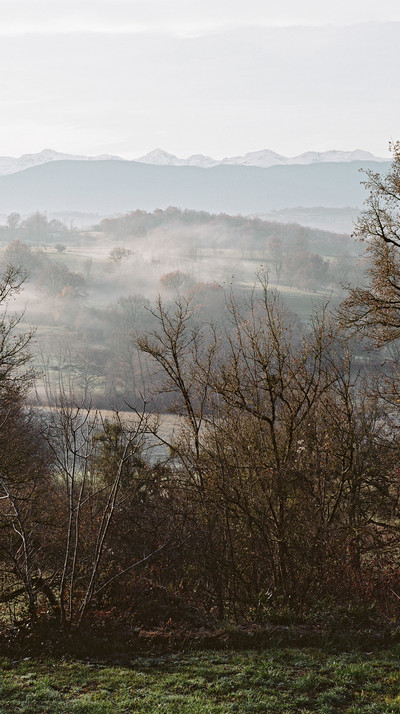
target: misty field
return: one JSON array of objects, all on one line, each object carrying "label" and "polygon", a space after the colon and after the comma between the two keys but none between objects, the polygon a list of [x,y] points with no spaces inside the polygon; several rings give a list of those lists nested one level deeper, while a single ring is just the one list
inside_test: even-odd
[{"label": "misty field", "polygon": [[[14,297],[13,309],[21,311],[20,331],[29,331],[34,325],[35,339],[32,345],[33,362],[38,374],[35,397],[42,404],[53,404],[55,392],[60,389],[84,396],[84,401],[102,409],[118,405],[123,411],[129,404],[139,408],[139,395],[146,392],[145,381],[151,382],[152,378],[144,361],[140,363],[134,349],[135,336],[153,330],[151,311],[158,293],[171,306],[181,293],[191,303],[195,320],[216,324],[225,321],[232,295],[244,303],[262,290],[256,280],[258,271],[267,271],[270,288],[279,291],[282,302],[300,323],[307,324],[321,305],[329,302],[331,310],[339,304],[338,286],[333,290],[331,282],[337,280],[340,256],[351,245],[342,236],[290,226],[284,227],[250,219],[206,216],[194,213],[189,222],[187,214],[174,210],[159,214],[132,214],[127,217],[103,222],[101,230],[77,231],[57,224],[61,237],[58,243],[33,240],[38,223],[44,240],[53,223],[38,214],[24,221],[15,241],[0,249],[0,262],[18,264],[27,277],[22,291]],[[288,239],[287,261],[293,253],[290,244],[298,245],[299,254],[295,265],[286,268],[282,241]],[[26,244],[19,239],[26,237],[27,225],[31,239]],[[313,249],[321,251],[321,256],[310,252],[307,241]],[[163,405],[161,411],[169,411],[171,406]],[[274,235],[281,230],[282,240]]]},{"label": "misty field", "polygon": [[287,714],[297,712],[304,714],[341,712],[345,714],[379,713],[390,714],[400,711],[400,675],[398,665],[400,651],[397,647],[383,652],[353,652],[337,653],[308,649],[274,649],[262,652],[250,651],[204,652],[166,655],[161,657],[135,659],[129,666],[114,666],[89,662],[27,659],[21,662],[13,662],[3,659],[0,677],[0,701],[2,713],[56,714],[77,713],[97,714],[153,712],[189,714],[221,714],[225,712]]}]

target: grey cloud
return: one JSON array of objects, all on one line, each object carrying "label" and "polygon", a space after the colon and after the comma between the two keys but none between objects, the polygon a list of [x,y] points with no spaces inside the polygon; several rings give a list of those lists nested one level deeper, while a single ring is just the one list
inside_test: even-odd
[{"label": "grey cloud", "polygon": [[233,30],[192,38],[152,35],[141,36],[76,34],[53,36],[3,37],[0,46],[0,70],[2,86],[0,121],[0,154],[40,151],[45,146],[73,153],[115,151],[112,146],[118,143],[118,151],[132,158],[160,146],[180,156],[201,152],[219,157],[267,148],[292,155],[308,150],[364,148],[385,155],[388,139],[396,137],[400,104],[397,73],[399,25],[393,23],[323,28],[249,29]]},{"label": "grey cloud", "polygon": [[0,33],[47,32],[122,32],[194,33],[235,26],[286,25],[320,25],[332,23],[341,25],[365,21],[389,21],[400,20],[400,6],[396,0],[382,0],[379,4],[371,0],[338,0],[334,3],[322,3],[318,0],[283,0],[279,3],[266,2],[262,0],[205,0],[201,3],[196,0],[102,0],[20,0],[2,0],[0,7]]}]

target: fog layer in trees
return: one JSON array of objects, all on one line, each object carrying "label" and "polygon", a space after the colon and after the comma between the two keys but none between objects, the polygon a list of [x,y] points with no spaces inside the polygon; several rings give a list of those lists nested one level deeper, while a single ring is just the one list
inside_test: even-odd
[{"label": "fog layer in trees", "polygon": [[[139,404],[151,376],[146,362],[134,347],[134,334],[151,328],[153,318],[148,308],[155,295],[160,292],[168,303],[179,294],[191,298],[198,321],[222,320],[226,311],[225,292],[231,288],[240,292],[254,285],[256,271],[260,269],[268,273],[269,284],[279,287],[283,299],[301,321],[308,321],[314,305],[330,296],[337,300],[342,292],[341,283],[357,281],[362,269],[358,246],[349,236],[257,219],[169,208],[151,213],[136,211],[123,216],[105,219],[91,229],[78,231],[62,222],[37,213],[24,219],[18,214],[11,214],[1,232],[4,247],[1,256],[2,266],[15,265],[26,274],[25,289],[19,299],[18,307],[26,303],[25,322],[38,326],[35,340],[36,364],[45,378],[47,395],[43,383],[36,388],[43,403],[52,401],[50,391],[64,382],[85,400],[104,408]],[[166,400],[160,396],[157,405],[159,409]]]}]

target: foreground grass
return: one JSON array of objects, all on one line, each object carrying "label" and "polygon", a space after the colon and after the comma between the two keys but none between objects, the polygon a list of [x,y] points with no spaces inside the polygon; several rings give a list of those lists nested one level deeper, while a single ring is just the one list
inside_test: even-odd
[{"label": "foreground grass", "polygon": [[94,714],[145,713],[156,712],[182,714],[236,712],[317,713],[340,712],[352,713],[371,712],[382,714],[400,711],[400,674],[399,665],[400,647],[373,653],[351,652],[334,654],[312,649],[273,649],[262,652],[249,651],[207,652],[168,655],[156,658],[140,658],[133,661],[130,667],[119,667],[74,661],[25,660],[17,664],[3,659],[0,677],[0,714],[28,713],[33,714],[64,714],[70,712]]}]

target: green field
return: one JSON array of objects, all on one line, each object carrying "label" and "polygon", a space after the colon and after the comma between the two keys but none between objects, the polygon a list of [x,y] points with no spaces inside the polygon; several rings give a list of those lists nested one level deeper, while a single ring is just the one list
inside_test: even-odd
[{"label": "green field", "polygon": [[153,712],[181,714],[237,712],[273,712],[280,714],[299,712],[304,714],[341,712],[349,714],[373,712],[380,714],[400,712],[400,647],[385,651],[333,653],[311,649],[273,649],[261,652],[251,651],[202,652],[187,654],[171,654],[160,657],[135,659],[129,666],[114,666],[75,661],[27,659],[17,663],[2,659],[0,686],[0,713],[5,714],[25,713],[36,714],[64,714],[71,712],[94,714],[149,713]]}]

